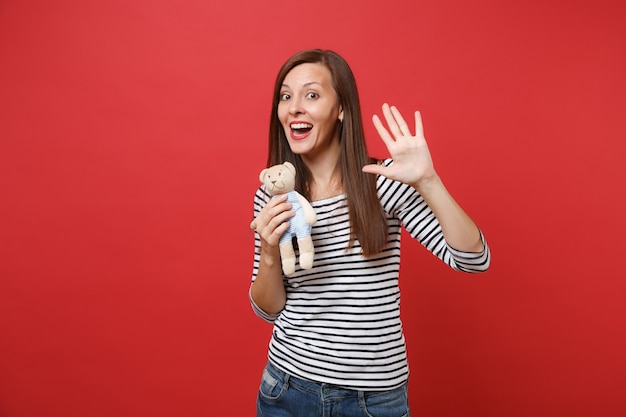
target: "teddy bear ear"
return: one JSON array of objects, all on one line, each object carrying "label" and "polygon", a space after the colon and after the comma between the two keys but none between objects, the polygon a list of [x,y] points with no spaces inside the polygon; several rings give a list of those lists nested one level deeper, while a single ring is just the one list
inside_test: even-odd
[{"label": "teddy bear ear", "polygon": [[292,163],[287,161],[288,162],[284,162],[283,164],[291,173],[295,175],[296,171],[295,167]]},{"label": "teddy bear ear", "polygon": [[267,174],[268,169],[266,168],[264,169],[260,172],[259,179],[261,183],[264,183],[264,179],[266,172]]}]

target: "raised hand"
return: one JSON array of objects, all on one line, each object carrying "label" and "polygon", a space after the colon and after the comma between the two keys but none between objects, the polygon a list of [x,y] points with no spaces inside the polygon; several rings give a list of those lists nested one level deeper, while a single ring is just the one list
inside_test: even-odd
[{"label": "raised hand", "polygon": [[415,136],[411,131],[398,109],[385,103],[381,108],[387,124],[387,129],[377,114],[372,117],[373,122],[381,138],[385,144],[393,161],[391,165],[387,167],[374,164],[364,166],[362,170],[366,172],[381,175],[413,186],[418,188],[421,183],[437,177],[426,141],[424,137],[423,128],[420,112],[415,111]]}]

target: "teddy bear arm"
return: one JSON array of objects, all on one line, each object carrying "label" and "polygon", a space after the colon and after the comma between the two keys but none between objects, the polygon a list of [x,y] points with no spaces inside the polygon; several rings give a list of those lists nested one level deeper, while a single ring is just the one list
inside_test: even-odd
[{"label": "teddy bear arm", "polygon": [[297,198],[302,208],[304,216],[305,222],[310,225],[314,224],[317,220],[315,211],[309,201],[300,194],[296,192]]}]

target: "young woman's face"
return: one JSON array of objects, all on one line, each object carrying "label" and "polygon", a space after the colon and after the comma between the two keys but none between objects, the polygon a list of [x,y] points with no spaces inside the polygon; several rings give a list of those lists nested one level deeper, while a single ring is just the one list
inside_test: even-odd
[{"label": "young woman's face", "polygon": [[340,118],[343,118],[343,113],[335,91],[332,85],[331,74],[329,70],[325,65],[316,63],[305,63],[295,67],[286,75],[281,88],[277,113],[292,151],[297,154],[310,157],[321,155],[333,148],[337,150],[339,143],[339,138],[337,126]]}]

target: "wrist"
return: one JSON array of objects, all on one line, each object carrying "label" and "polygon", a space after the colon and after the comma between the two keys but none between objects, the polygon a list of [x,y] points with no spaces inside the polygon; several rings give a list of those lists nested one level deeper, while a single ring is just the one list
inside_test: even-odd
[{"label": "wrist", "polygon": [[442,182],[440,177],[436,173],[430,176],[422,178],[418,181],[412,184],[411,183],[412,187],[416,189],[420,194],[427,194],[432,191],[442,186]]},{"label": "wrist", "polygon": [[273,266],[280,263],[280,252],[278,247],[273,247],[267,248],[262,245],[260,253],[260,262],[268,266]]}]

